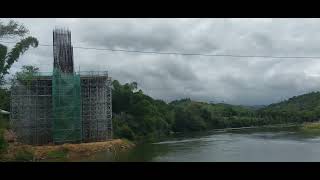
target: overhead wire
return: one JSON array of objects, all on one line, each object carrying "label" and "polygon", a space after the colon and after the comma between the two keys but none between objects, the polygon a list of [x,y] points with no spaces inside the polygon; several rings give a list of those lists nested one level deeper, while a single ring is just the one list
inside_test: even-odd
[{"label": "overhead wire", "polygon": [[[119,49],[105,48],[87,47],[77,46],[73,46],[73,48],[77,49],[96,50],[108,51],[119,52],[138,53],[147,54],[168,55],[173,55],[192,56],[201,56],[220,57],[226,57],[245,58],[263,58],[282,59],[320,59],[320,56],[282,56],[262,55],[247,55],[227,54],[213,54],[193,53],[189,53],[173,52],[169,52],[149,51],[133,50]],[[54,47],[52,46],[54,45],[46,44],[38,44],[38,46]],[[0,42],[5,43],[18,43],[16,42],[0,41]]]}]

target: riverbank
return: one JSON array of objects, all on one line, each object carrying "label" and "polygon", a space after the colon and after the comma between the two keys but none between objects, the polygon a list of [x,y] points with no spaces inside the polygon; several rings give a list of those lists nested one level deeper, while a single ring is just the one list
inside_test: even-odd
[{"label": "riverbank", "polygon": [[308,135],[308,134],[312,135],[316,135],[316,136],[320,135],[320,121],[316,122],[312,122],[304,123],[303,124],[300,129],[303,133]]},{"label": "riverbank", "polygon": [[116,153],[127,150],[132,148],[136,145],[128,140],[120,139],[115,139],[110,141],[98,142],[87,143],[73,144],[51,145],[39,146],[34,146],[16,143],[9,143],[6,152],[1,155],[1,161],[33,161],[31,162],[40,161],[67,161],[72,160],[83,157],[92,155],[92,154],[103,151],[108,151],[112,153]]}]

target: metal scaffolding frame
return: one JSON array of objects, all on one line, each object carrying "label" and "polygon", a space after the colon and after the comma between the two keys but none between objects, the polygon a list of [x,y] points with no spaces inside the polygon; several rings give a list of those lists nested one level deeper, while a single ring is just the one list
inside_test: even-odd
[{"label": "metal scaffolding frame", "polygon": [[112,138],[112,125],[111,88],[110,83],[111,79],[106,72],[92,72],[94,71],[81,74],[81,84],[82,106],[82,123],[83,133],[82,137],[85,142],[98,141],[104,141]]},{"label": "metal scaffolding frame", "polygon": [[[54,118],[52,102],[52,76],[34,76],[28,85],[18,82],[12,87],[11,94],[11,109],[10,117],[13,128],[18,136],[18,141],[29,144],[39,145],[53,143],[53,126]],[[93,71],[89,73],[87,72],[80,73],[81,89],[81,116],[82,138],[82,142],[89,142],[104,141],[113,138],[112,117],[112,91],[111,86],[112,81],[106,72],[97,72]]]},{"label": "metal scaffolding frame", "polygon": [[17,135],[18,141],[23,142],[29,144],[33,144],[38,145],[52,143],[52,99],[51,77],[45,76],[34,76],[30,80],[22,82],[17,82],[12,86],[11,93],[11,110],[10,117],[12,126]]},{"label": "metal scaffolding frame", "polygon": [[108,77],[106,85],[107,89],[107,99],[106,108],[105,106],[107,113],[106,111],[107,118],[106,116],[107,122],[107,137],[108,139],[112,139],[113,137],[113,133],[112,116],[112,87],[111,89],[112,85],[112,81],[111,77]]},{"label": "metal scaffolding frame", "polygon": [[95,71],[74,73],[73,58],[73,52],[71,42],[71,34],[69,30],[61,29],[55,29],[53,32],[53,47],[54,67],[52,75],[44,75],[40,73],[35,74],[28,83],[22,82],[18,82],[12,87],[11,96],[11,110],[10,117],[13,128],[18,136],[18,141],[29,144],[39,145],[53,143],[78,142],[87,142],[104,141],[113,138],[112,119],[112,92],[111,88],[112,84],[111,79],[106,71],[100,72]]}]

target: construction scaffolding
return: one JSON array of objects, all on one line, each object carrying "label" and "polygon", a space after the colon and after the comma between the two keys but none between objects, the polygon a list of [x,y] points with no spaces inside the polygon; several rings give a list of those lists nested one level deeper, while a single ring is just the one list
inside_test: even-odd
[{"label": "construction scaffolding", "polygon": [[21,81],[16,81],[14,85],[11,88],[11,110],[10,117],[13,129],[17,135],[18,141],[23,142],[29,144],[34,144],[36,145],[52,143],[52,89],[51,85],[52,85],[50,76],[41,76],[37,74],[27,80]]},{"label": "construction scaffolding", "polygon": [[112,100],[111,79],[106,71],[100,72],[93,71],[74,73],[73,56],[73,52],[71,42],[71,33],[67,30],[55,29],[53,33],[53,48],[54,64],[53,73],[49,75],[44,75],[40,73],[36,73],[26,81],[18,81],[12,86],[11,97],[11,122],[14,130],[18,136],[18,140],[24,143],[38,145],[53,143],[66,143],[87,142],[104,141],[112,138],[113,134],[112,130]]},{"label": "construction scaffolding", "polygon": [[46,76],[36,75],[30,80],[28,84],[19,82],[12,86],[11,95],[11,122],[20,142],[37,145],[52,143],[77,142],[81,141],[86,142],[104,141],[113,138],[112,119],[112,98],[111,79],[106,72],[83,72],[73,75],[58,72],[54,72],[52,76]]},{"label": "construction scaffolding", "polygon": [[54,143],[75,142],[81,142],[82,138],[81,117],[81,106],[80,83],[80,75],[61,72],[60,69],[54,68],[53,76],[52,81],[52,98],[53,120],[53,139]]},{"label": "construction scaffolding", "polygon": [[85,142],[98,141],[104,141],[112,138],[112,119],[111,91],[110,80],[111,80],[108,76],[107,72],[81,72],[81,83],[82,105],[82,117],[83,139]]}]

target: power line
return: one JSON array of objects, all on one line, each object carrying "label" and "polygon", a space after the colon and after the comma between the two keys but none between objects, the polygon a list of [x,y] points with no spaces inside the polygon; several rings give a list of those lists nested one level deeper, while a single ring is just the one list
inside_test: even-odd
[{"label": "power line", "polygon": [[[192,53],[188,53],[168,52],[148,51],[131,50],[119,49],[104,48],[84,47],[78,46],[74,46],[72,47],[77,49],[96,50],[100,50],[118,52],[124,52],[135,53],[150,54],[169,55],[174,55],[193,56],[201,56],[220,57],[228,57],[247,58],[271,58],[290,59],[320,59],[320,56],[277,56],[257,55],[245,55],[225,54],[212,54]],[[54,47],[52,46],[54,45],[46,44],[38,44],[38,46]],[[18,42],[14,42],[0,41],[0,42],[7,43],[16,43]]]}]

